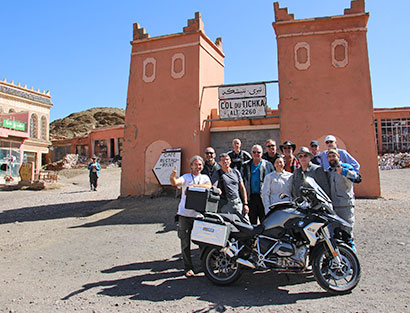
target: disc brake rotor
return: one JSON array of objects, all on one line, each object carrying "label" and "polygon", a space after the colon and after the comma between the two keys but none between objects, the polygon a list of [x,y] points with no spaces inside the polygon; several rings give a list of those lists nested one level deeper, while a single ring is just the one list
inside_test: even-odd
[{"label": "disc brake rotor", "polygon": [[336,265],[336,261],[332,260],[328,270],[328,272],[333,278],[338,280],[346,278],[347,276],[351,274],[351,267],[350,263],[346,257],[342,255],[340,265]]}]

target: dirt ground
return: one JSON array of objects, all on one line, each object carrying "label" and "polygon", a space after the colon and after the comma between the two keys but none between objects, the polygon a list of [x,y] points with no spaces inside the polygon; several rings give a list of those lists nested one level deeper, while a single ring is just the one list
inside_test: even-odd
[{"label": "dirt ground", "polygon": [[321,289],[310,274],[278,274],[271,272],[257,273],[247,272],[233,286],[221,287],[213,285],[201,274],[197,277],[186,279],[182,274],[179,245],[173,220],[178,200],[171,197],[116,200],[120,190],[120,168],[102,169],[98,192],[89,191],[87,170],[78,170],[60,179],[58,188],[42,191],[0,191],[0,312],[241,312],[410,312],[410,236],[410,169],[381,171],[382,198],[375,200],[358,200],[356,210],[356,242],[362,269],[362,278],[358,287],[350,294],[342,296],[333,296]]}]

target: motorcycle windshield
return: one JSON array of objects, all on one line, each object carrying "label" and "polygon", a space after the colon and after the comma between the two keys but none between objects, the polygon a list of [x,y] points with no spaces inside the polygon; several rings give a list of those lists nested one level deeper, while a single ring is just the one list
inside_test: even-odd
[{"label": "motorcycle windshield", "polygon": [[331,199],[328,196],[323,190],[312,177],[305,177],[305,182],[306,186],[308,186],[314,189],[317,199],[326,205],[326,206],[330,212],[330,213],[334,213],[334,212]]}]

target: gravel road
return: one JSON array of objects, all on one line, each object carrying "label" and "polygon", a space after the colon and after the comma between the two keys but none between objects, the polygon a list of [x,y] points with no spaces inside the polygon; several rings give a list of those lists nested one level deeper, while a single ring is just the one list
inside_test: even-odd
[{"label": "gravel road", "polygon": [[300,274],[279,274],[271,272],[257,273],[246,272],[238,282],[228,287],[213,286],[203,275],[187,279],[182,274],[179,245],[173,221],[178,201],[173,197],[149,198],[125,198],[117,201],[120,189],[120,168],[102,169],[98,192],[89,191],[87,170],[76,170],[67,178],[62,178],[58,183],[60,188],[41,191],[0,191],[0,312],[364,312],[410,312],[410,236],[410,169],[381,171],[382,198],[375,200],[358,200],[356,210],[356,242],[362,267],[362,278],[358,287],[350,294],[342,296],[333,296],[321,289],[310,273]]}]

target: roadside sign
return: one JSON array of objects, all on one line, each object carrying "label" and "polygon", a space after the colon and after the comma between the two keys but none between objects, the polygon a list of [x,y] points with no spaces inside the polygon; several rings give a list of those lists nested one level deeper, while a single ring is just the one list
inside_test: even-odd
[{"label": "roadside sign", "polygon": [[22,163],[20,168],[19,170],[19,174],[21,178],[21,181],[32,181],[34,177],[34,162],[29,162],[25,163]]},{"label": "roadside sign", "polygon": [[260,117],[266,116],[266,109],[267,105],[266,94],[266,86],[263,82],[262,84],[236,85],[223,87],[219,87],[218,93],[219,95],[219,113],[220,119],[240,119]]},{"label": "roadside sign", "polygon": [[154,174],[161,185],[170,185],[170,175],[173,170],[176,164],[177,168],[177,177],[181,176],[180,175],[181,161],[181,151],[180,147],[175,149],[165,149],[160,156],[158,160],[153,169]]},{"label": "roadside sign", "polygon": [[240,85],[235,85],[224,87],[219,87],[219,100],[228,99],[248,98],[255,97],[265,97],[266,95],[266,86],[263,82],[262,84]]}]

